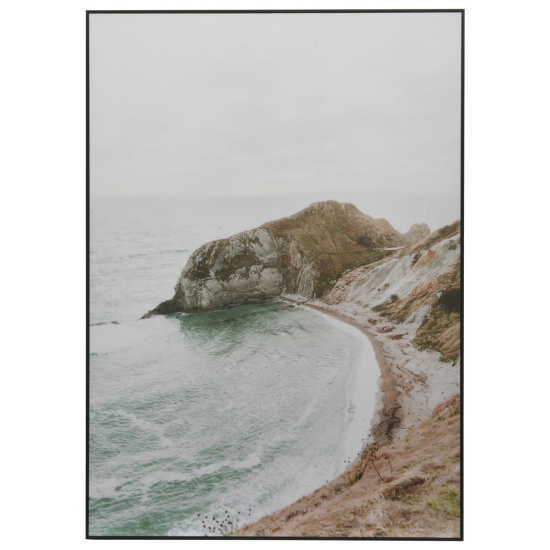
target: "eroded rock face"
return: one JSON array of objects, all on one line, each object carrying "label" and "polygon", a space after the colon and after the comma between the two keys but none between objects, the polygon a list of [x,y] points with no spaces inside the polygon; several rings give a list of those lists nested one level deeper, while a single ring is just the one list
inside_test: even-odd
[{"label": "eroded rock face", "polygon": [[185,311],[204,310],[241,302],[267,299],[280,295],[283,290],[283,277],[277,243],[266,230],[260,228],[235,235],[224,241],[215,241],[207,244],[197,250],[190,258],[176,285],[174,298]]},{"label": "eroded rock face", "polygon": [[363,214],[352,204],[327,201],[314,204],[293,216],[265,224],[259,228],[243,232],[228,238],[207,243],[194,252],[188,261],[176,285],[173,298],[164,302],[143,317],[180,311],[191,312],[214,309],[230,305],[269,299],[285,293],[298,294],[307,298],[319,297],[328,292],[344,271],[382,259],[386,254],[384,247],[409,244],[408,238],[400,234],[385,220],[376,220]]},{"label": "eroded rock face", "polygon": [[189,259],[175,287],[175,294],[172,299],[162,303],[143,317],[180,311],[190,312],[214,309],[235,304],[261,301],[278,296],[285,292],[297,293],[307,296],[313,293],[314,279],[317,274],[313,266],[304,256],[297,243],[292,239],[276,238],[266,228],[262,227],[237,234],[227,239],[210,242],[197,249]]},{"label": "eroded rock face", "polygon": [[443,360],[457,364],[460,354],[461,291],[461,227],[458,221],[436,231],[421,241],[400,251],[393,256],[375,264],[359,268],[343,276],[323,300],[331,305],[350,303],[367,307],[396,323],[404,330],[414,331],[413,344],[421,349],[433,349],[440,352]]}]

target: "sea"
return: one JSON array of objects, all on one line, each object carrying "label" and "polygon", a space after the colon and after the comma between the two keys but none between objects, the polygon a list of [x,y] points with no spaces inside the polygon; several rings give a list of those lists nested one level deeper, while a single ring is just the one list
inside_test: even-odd
[{"label": "sea", "polygon": [[291,214],[306,206],[298,198],[92,198],[90,208],[89,507],[89,535],[94,536],[222,536],[296,501],[345,471],[364,446],[375,410],[380,374],[371,343],[358,329],[305,306],[292,307],[280,301],[238,306],[200,314],[177,314],[140,320],[142,315],[173,295],[173,288],[191,253],[201,245]]}]

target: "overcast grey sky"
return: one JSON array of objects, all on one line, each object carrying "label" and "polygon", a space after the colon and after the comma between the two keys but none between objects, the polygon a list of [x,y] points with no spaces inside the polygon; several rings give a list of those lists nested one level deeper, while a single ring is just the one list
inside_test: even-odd
[{"label": "overcast grey sky", "polygon": [[90,15],[90,94],[91,196],[188,196],[195,195],[293,194],[314,192],[386,190],[426,195],[460,195],[460,13],[411,14],[94,14]]}]

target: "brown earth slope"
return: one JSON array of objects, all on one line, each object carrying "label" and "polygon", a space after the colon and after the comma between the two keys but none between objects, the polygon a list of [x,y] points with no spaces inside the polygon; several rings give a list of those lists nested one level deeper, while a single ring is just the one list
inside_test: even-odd
[{"label": "brown earth slope", "polygon": [[396,443],[383,448],[367,447],[353,466],[337,479],[286,508],[241,529],[233,534],[240,536],[301,537],[419,537],[458,538],[460,533],[460,398],[456,395],[435,408],[431,416],[411,430],[409,434]]}]

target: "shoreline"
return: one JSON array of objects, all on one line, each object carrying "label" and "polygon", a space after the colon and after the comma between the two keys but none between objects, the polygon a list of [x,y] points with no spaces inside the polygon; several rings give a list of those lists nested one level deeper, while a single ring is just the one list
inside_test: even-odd
[{"label": "shoreline", "polygon": [[[390,464],[391,474],[383,472],[384,479],[376,470],[382,484],[370,470],[363,474],[373,451],[383,457],[406,456],[412,453],[410,442],[416,438],[422,444],[429,440],[425,433],[432,434],[441,428],[434,419],[434,414],[440,409],[453,411],[449,417],[438,413],[437,420],[451,423],[455,431],[456,399],[459,392],[459,367],[441,361],[439,352],[416,349],[411,343],[417,327],[397,324],[354,302],[348,302],[332,305],[319,300],[299,301],[299,296],[283,296],[278,300],[317,310],[358,329],[367,336],[372,345],[380,371],[380,380],[375,411],[361,452],[343,473],[291,504],[250,524],[244,526],[232,535],[249,537],[262,536],[283,536],[297,528],[290,524],[300,524],[310,515],[314,520],[320,509],[329,506],[331,499],[339,498],[343,492],[368,482],[372,492],[384,496],[389,491],[402,491],[403,478],[407,492],[411,477],[410,465],[399,479]],[[435,452],[436,442],[430,443]],[[441,434],[449,431],[448,426]]]},{"label": "shoreline", "polygon": [[[382,344],[375,337],[374,333],[366,326],[336,310],[326,308],[318,302],[304,304],[290,298],[282,297],[285,301],[321,312],[358,329],[368,338],[373,348],[378,366],[380,370],[380,383],[377,391],[375,411],[370,423],[370,436],[361,450],[362,453],[369,443],[376,442],[381,446],[391,442],[394,429],[402,420],[397,412],[401,409],[399,402],[399,393],[390,363],[387,359]],[[383,427],[384,423],[389,426]],[[356,459],[354,463],[360,460]]]},{"label": "shoreline", "polygon": [[374,435],[380,445],[386,445],[395,440],[399,440],[420,423],[429,417],[435,407],[453,395],[460,392],[460,365],[442,361],[439,352],[419,349],[412,344],[418,324],[398,324],[378,314],[371,309],[352,302],[345,302],[333,305],[317,300],[303,305],[328,314],[361,330],[371,340],[381,372],[380,407],[376,409],[379,420],[378,425],[383,424]]},{"label": "shoreline", "polygon": [[[387,360],[383,350],[382,344],[375,339],[374,335],[367,327],[337,311],[329,310],[318,305],[310,304],[306,306],[331,316],[356,328],[366,335],[370,342],[373,348],[380,372],[380,382],[376,398],[376,405],[374,415],[371,421],[371,433],[373,441],[377,443],[381,446],[391,442],[393,435],[394,428],[402,422],[397,412],[401,407],[399,404],[399,391],[397,390],[396,383],[390,364]],[[361,452],[368,446],[368,442],[364,446]],[[389,426],[383,427],[384,424]]]}]

